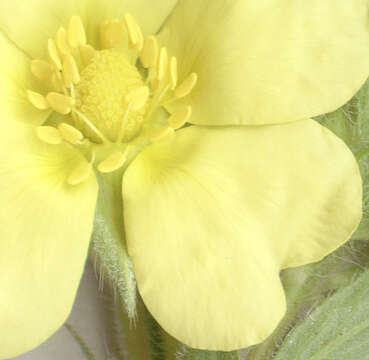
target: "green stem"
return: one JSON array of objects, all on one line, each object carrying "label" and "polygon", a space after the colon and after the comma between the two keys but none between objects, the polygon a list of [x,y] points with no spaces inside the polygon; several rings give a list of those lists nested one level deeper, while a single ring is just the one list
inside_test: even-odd
[{"label": "green stem", "polygon": [[65,326],[74,339],[76,340],[84,354],[86,355],[87,359],[92,360],[97,360],[96,356],[95,356],[89,348],[86,343],[78,333],[71,325],[67,324],[65,324]]}]

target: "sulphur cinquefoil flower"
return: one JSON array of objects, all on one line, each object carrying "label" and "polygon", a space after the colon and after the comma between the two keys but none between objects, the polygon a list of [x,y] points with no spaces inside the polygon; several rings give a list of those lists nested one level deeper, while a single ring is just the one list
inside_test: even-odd
[{"label": "sulphur cinquefoil flower", "polygon": [[361,180],[357,164],[344,142],[309,118],[334,110],[350,99],[368,77],[369,69],[368,0],[235,0],[162,0],[158,1],[132,0],[121,1],[77,0],[3,0],[0,5],[0,102],[0,198],[2,202],[0,236],[0,325],[0,358],[9,358],[37,346],[59,328],[70,312],[83,268],[91,235],[98,190],[98,179],[114,173],[122,178],[122,200],[126,238],[140,293],[148,309],[166,331],[190,347],[213,350],[232,350],[260,342],[273,331],[285,312],[285,299],[279,276],[281,269],[319,260],[348,240],[361,219]]}]

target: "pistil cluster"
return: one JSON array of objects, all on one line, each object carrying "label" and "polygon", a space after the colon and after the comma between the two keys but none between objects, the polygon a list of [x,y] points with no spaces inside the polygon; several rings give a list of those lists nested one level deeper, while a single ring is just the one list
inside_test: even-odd
[{"label": "pistil cluster", "polygon": [[[35,60],[31,61],[31,70],[34,76],[45,83],[52,90],[45,95],[29,90],[27,94],[30,102],[40,111],[54,111],[60,115],[56,125],[45,124],[36,128],[37,136],[46,143],[56,145],[66,142],[77,147],[93,149],[89,161],[73,171],[68,178],[68,184],[76,185],[86,180],[95,167],[100,173],[108,173],[118,170],[126,163],[131,141],[140,136],[140,131],[143,126],[154,119],[154,114],[160,107],[190,94],[197,82],[197,73],[190,73],[182,83],[178,84],[177,60],[175,56],[169,57],[166,47],[160,48],[156,37],[152,35],[144,37],[141,29],[131,14],[125,14],[122,20],[114,19],[100,25],[100,49],[96,49],[88,43],[84,26],[80,17],[74,15],[70,20],[68,28],[60,27],[54,39],[48,39],[47,50],[49,61]],[[193,111],[189,105],[168,117],[166,125],[159,126],[149,137],[149,142],[160,141],[173,134],[187,123]],[[100,145],[108,145],[112,150],[110,154],[97,164],[95,153]]]}]

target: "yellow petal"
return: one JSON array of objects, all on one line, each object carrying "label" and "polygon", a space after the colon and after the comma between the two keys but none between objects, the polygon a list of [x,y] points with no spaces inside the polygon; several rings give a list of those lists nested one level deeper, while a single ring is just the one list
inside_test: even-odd
[{"label": "yellow petal", "polygon": [[0,198],[3,205],[0,211],[0,293],[0,322],[5,330],[1,335],[0,358],[5,359],[11,358],[34,348],[51,336],[65,321],[71,310],[87,254],[92,227],[97,193],[97,181],[92,175],[89,180],[77,186],[69,186],[66,181],[70,172],[77,164],[85,161],[79,152],[68,145],[49,145],[39,141],[33,128],[18,123],[13,128],[0,125],[2,135],[5,131],[8,136],[2,136],[0,143]]},{"label": "yellow petal", "polygon": [[351,98],[369,76],[369,33],[368,22],[369,4],[367,0],[313,0],[309,1],[287,0],[226,0],[222,1],[206,0],[181,0],[166,24],[159,39],[162,46],[166,46],[171,54],[175,54],[178,60],[179,82],[192,72],[198,73],[199,82],[190,97],[167,106],[172,112],[178,106],[189,104],[193,106],[194,113],[191,121],[196,124],[210,125],[259,124],[284,123],[310,117],[335,110]]},{"label": "yellow petal", "polygon": [[90,0],[65,0],[61,1],[43,0],[30,0],[28,1],[19,0],[5,1],[0,2],[0,29],[14,42],[29,55],[33,58],[44,58],[46,43],[49,38],[55,38],[57,32],[60,27],[68,27],[70,18],[74,15],[86,15],[87,6]]},{"label": "yellow petal", "polygon": [[41,0],[12,0],[12,1],[0,1],[0,29],[13,41],[28,54],[34,58],[42,58],[46,44],[47,38],[54,38],[56,33],[61,26],[67,27],[72,16],[80,16],[86,28],[88,42],[95,47],[99,44],[99,32],[100,24],[107,20],[111,20],[128,12],[133,14],[142,28],[145,34],[155,33],[159,28],[172,10],[177,1],[175,0],[158,0],[147,10],[148,5],[147,0],[128,0],[124,1],[118,0],[100,1],[102,0],[65,0],[61,1]]},{"label": "yellow petal", "polygon": [[44,81],[49,81],[51,78],[54,72],[54,68],[53,67],[50,63],[43,60],[32,60],[31,63],[31,71],[35,77],[36,76],[39,80]]},{"label": "yellow petal", "polygon": [[41,83],[31,72],[31,61],[1,34],[0,35],[0,114],[1,122],[8,122],[21,121],[36,124],[41,124],[49,115],[51,111],[41,111],[35,107],[36,103],[39,108],[46,108],[47,105],[36,95],[44,92]]},{"label": "yellow petal", "polygon": [[123,180],[124,213],[128,248],[132,259],[140,293],[150,312],[167,332],[184,343],[195,348],[226,351],[246,347],[262,341],[272,332],[285,312],[285,301],[279,278],[279,269],[319,260],[347,240],[359,223],[361,216],[361,178],[354,157],[341,140],[311,119],[284,125],[257,127],[240,127],[208,128],[192,126],[178,131],[172,140],[153,144],[141,153],[128,168]]}]

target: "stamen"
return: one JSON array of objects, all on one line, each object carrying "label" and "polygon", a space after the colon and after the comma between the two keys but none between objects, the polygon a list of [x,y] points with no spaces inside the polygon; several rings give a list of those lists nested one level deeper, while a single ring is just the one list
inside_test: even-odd
[{"label": "stamen", "polygon": [[73,170],[70,174],[67,180],[68,184],[71,185],[77,185],[87,180],[91,174],[92,172],[92,164],[90,163],[84,162]]},{"label": "stamen", "polygon": [[142,50],[144,41],[143,35],[140,27],[132,15],[128,13],[127,12],[124,16],[124,21],[129,37],[130,42],[130,46],[140,52]]},{"label": "stamen", "polygon": [[169,71],[170,73],[170,87],[173,91],[174,90],[177,84],[178,80],[178,70],[177,61],[176,57],[172,57],[170,63]]},{"label": "stamen", "polygon": [[63,115],[66,115],[70,113],[74,104],[74,102],[73,98],[58,93],[52,92],[45,96],[47,100],[52,109],[59,113]]},{"label": "stamen", "polygon": [[146,103],[148,99],[150,94],[150,89],[146,86],[142,86],[132,91],[128,94],[126,95],[125,99],[126,103],[130,104],[131,107],[133,111],[137,111],[141,109]]},{"label": "stamen", "polygon": [[100,26],[100,37],[102,48],[113,48],[120,45],[124,42],[124,30],[122,22],[118,19],[114,19],[110,21],[102,23]]},{"label": "stamen", "polygon": [[62,138],[66,141],[74,145],[79,143],[84,137],[82,133],[79,130],[72,126],[66,123],[61,123],[58,127],[58,129]]},{"label": "stamen", "polygon": [[59,92],[63,91],[64,87],[64,83],[63,85],[61,77],[60,74],[60,72],[55,73],[55,71],[52,75],[51,80],[51,82],[54,88],[57,92]]},{"label": "stamen", "polygon": [[110,142],[97,128],[84,114],[75,109],[73,109],[74,113],[76,113],[79,117],[80,119],[84,121],[87,126],[101,139],[103,143],[108,143]]},{"label": "stamen", "polygon": [[102,173],[109,173],[114,171],[117,170],[123,166],[126,161],[127,160],[126,155],[121,152],[117,152],[113,153],[107,158],[98,165],[98,170]]},{"label": "stamen", "polygon": [[49,126],[38,126],[36,129],[36,133],[39,139],[49,144],[55,145],[59,144],[63,141],[59,132],[56,128]]},{"label": "stamen", "polygon": [[175,97],[178,98],[182,98],[186,96],[192,91],[196,84],[198,79],[198,77],[196,73],[192,73],[176,88],[175,93]]},{"label": "stamen", "polygon": [[54,70],[52,66],[48,62],[41,60],[33,60],[31,63],[31,70],[32,74],[40,80],[43,81],[49,81],[51,78]]},{"label": "stamen", "polygon": [[90,45],[83,45],[80,47],[80,51],[83,64],[86,66],[88,65],[94,56],[95,54],[95,49]]},{"label": "stamen", "polygon": [[70,54],[70,49],[68,43],[68,37],[66,29],[63,27],[62,27],[57,31],[56,38],[56,44],[58,49],[62,55],[65,55]]},{"label": "stamen", "polygon": [[125,14],[123,18],[129,37],[131,47],[136,47],[139,40],[136,31],[135,21],[132,15],[128,13],[126,14]]},{"label": "stamen", "polygon": [[128,121],[128,117],[130,113],[132,105],[132,103],[130,102],[127,107],[124,115],[122,120],[120,130],[118,136],[116,140],[116,143],[118,143],[122,142],[127,125]]},{"label": "stamen", "polygon": [[150,140],[152,141],[150,142],[157,142],[163,140],[169,136],[174,134],[175,130],[173,128],[169,127],[165,127],[165,128],[160,129],[157,133],[152,136]]},{"label": "stamen", "polygon": [[153,68],[156,66],[158,59],[159,49],[158,42],[156,37],[151,35],[152,36],[147,37],[144,44],[141,56],[141,61],[144,68]]},{"label": "stamen", "polygon": [[165,47],[161,48],[158,61],[157,74],[157,78],[160,82],[163,79],[166,73],[168,66],[168,56],[167,51]]},{"label": "stamen", "polygon": [[87,42],[85,30],[83,23],[80,17],[78,16],[73,16],[70,20],[68,31],[68,40],[70,45],[74,48],[76,48],[83,45],[86,45]]},{"label": "stamen", "polygon": [[179,129],[187,123],[192,113],[192,108],[191,106],[187,106],[186,108],[175,113],[171,115],[168,121],[169,126],[175,130]]},{"label": "stamen", "polygon": [[62,68],[61,60],[59,54],[54,40],[53,39],[49,39],[48,42],[48,54],[50,59],[55,66],[58,70],[61,70]]},{"label": "stamen", "polygon": [[63,73],[65,85],[69,88],[70,88],[72,84],[78,84],[80,80],[80,75],[78,67],[76,62],[74,58],[71,54],[67,54],[64,58],[63,65]]},{"label": "stamen", "polygon": [[[31,71],[39,79],[48,82],[48,86],[53,85],[55,89],[44,96],[34,91],[27,91],[28,100],[38,109],[45,110],[49,108],[63,115],[70,115],[74,122],[75,126],[67,120],[58,121],[56,127],[43,126],[37,127],[37,137],[49,144],[59,144],[64,141],[74,145],[84,145],[94,148],[102,143],[117,143],[116,150],[132,141],[136,144],[135,137],[141,137],[146,142],[145,124],[150,121],[149,128],[157,128],[157,118],[150,118],[159,107],[188,95],[197,84],[197,73],[191,73],[178,87],[178,64],[176,56],[169,58],[166,47],[159,48],[156,36],[149,36],[144,40],[142,31],[132,14],[124,14],[124,21],[114,19],[100,25],[100,43],[105,50],[96,50],[87,43],[86,32],[81,18],[75,15],[71,18],[67,30],[63,27],[58,28],[55,39],[48,39],[47,51],[51,61],[34,60],[31,64]],[[191,105],[171,115],[165,127],[161,127],[151,138],[152,142],[160,141],[172,135],[189,121],[192,111]],[[121,168],[127,160],[127,151],[114,151],[96,167],[99,172],[108,173]],[[88,179],[92,172],[95,160],[94,149],[90,163],[81,163],[66,177],[69,184],[76,185]],[[117,47],[123,45],[127,37],[125,26],[132,51],[127,52]],[[135,63],[140,56],[142,66],[148,70],[145,78]],[[143,127],[144,134],[139,133]]]},{"label": "stamen", "polygon": [[156,90],[158,90],[160,85],[160,81],[156,78],[154,80],[153,78],[152,84],[152,88],[154,92],[154,93],[158,91]]},{"label": "stamen", "polygon": [[[169,85],[166,85],[161,91],[156,93],[153,99],[150,104],[149,108],[145,115],[145,119],[151,118],[150,117],[158,106],[160,106],[162,101],[166,94],[169,89]],[[158,79],[155,79],[154,84],[156,84],[154,89],[157,91],[159,87],[159,81],[156,80]]]},{"label": "stamen", "polygon": [[140,52],[142,51],[144,42],[144,39],[142,31],[140,27],[136,21],[134,21],[134,24],[136,33],[137,43],[135,47],[136,50]]},{"label": "stamen", "polygon": [[49,108],[49,105],[45,97],[42,95],[38,93],[31,91],[27,91],[27,95],[28,99],[31,103],[34,106],[38,109],[41,110],[45,110]]}]

